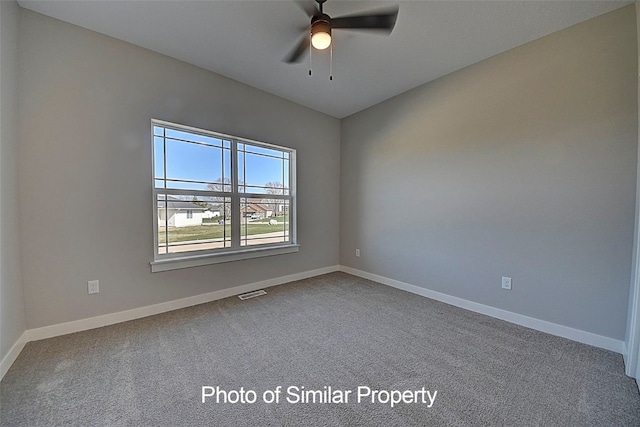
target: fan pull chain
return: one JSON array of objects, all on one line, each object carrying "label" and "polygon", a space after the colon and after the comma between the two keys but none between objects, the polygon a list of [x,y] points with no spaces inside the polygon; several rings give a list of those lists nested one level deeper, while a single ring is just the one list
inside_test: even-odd
[{"label": "fan pull chain", "polygon": [[309,38],[309,45],[310,43],[309,50],[309,76],[312,76],[312,51],[313,51],[311,42],[311,38]]},{"label": "fan pull chain", "polygon": [[330,46],[330,71],[329,80],[332,81],[333,79],[332,71],[333,55],[333,42]]}]

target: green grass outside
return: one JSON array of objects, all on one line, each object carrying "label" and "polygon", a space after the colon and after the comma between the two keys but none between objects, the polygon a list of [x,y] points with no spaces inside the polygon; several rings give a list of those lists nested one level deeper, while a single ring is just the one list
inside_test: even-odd
[{"label": "green grass outside", "polygon": [[[215,239],[224,237],[225,229],[227,238],[231,235],[231,225],[207,225],[180,227],[170,227],[168,231],[169,239],[170,243],[189,241]],[[249,221],[246,229],[243,222],[241,226],[241,236],[275,232],[282,232],[284,227],[282,223],[277,225],[261,224],[253,224]],[[160,230],[158,234],[158,243],[165,243],[166,235],[165,230]]]}]

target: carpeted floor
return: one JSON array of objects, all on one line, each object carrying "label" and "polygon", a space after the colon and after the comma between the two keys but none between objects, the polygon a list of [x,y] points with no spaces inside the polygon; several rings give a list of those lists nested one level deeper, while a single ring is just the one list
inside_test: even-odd
[{"label": "carpeted floor", "polygon": [[[634,381],[624,375],[621,355],[549,335],[440,303],[343,273],[334,273],[267,289],[268,295],[244,301],[235,297],[112,326],[29,343],[0,384],[0,426],[196,426],[205,425],[228,426],[438,426],[640,426],[640,397]],[[320,403],[321,393],[306,395],[291,388],[323,391],[325,386],[349,392],[347,403]],[[243,387],[245,400],[256,398],[256,403],[216,403],[215,395],[202,402],[202,386],[227,390],[227,399],[236,400]],[[379,391],[373,403],[365,394],[367,389]],[[280,385],[279,403],[263,403],[273,397]],[[391,397],[404,397],[407,403],[389,403]],[[294,402],[316,396],[316,403]]]}]

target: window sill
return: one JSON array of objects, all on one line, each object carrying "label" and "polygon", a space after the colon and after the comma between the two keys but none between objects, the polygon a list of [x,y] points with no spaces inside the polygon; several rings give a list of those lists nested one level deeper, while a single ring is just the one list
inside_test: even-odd
[{"label": "window sill", "polygon": [[298,252],[300,245],[296,245],[276,246],[244,249],[231,252],[225,252],[212,254],[189,256],[154,261],[150,263],[152,272],[159,272],[179,269],[199,266],[229,262],[255,258],[269,256],[285,254]]}]

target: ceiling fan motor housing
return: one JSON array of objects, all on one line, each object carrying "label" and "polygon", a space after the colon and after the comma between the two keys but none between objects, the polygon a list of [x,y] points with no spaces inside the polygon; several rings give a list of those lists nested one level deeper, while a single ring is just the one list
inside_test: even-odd
[{"label": "ceiling fan motor housing", "polygon": [[312,17],[311,26],[311,36],[317,33],[323,32],[331,35],[331,31],[330,18],[327,14],[321,13],[323,14],[317,15]]}]

